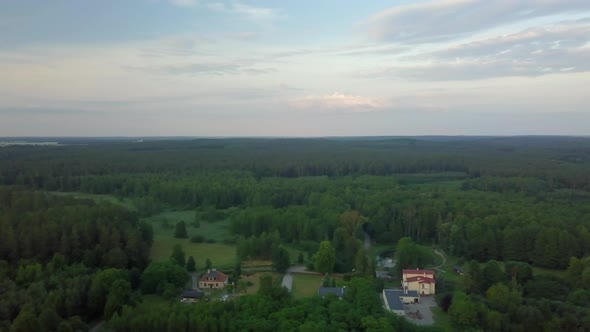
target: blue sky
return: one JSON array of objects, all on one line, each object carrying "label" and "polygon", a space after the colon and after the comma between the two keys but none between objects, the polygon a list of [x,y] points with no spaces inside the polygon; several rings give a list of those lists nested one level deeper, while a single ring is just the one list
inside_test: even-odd
[{"label": "blue sky", "polygon": [[0,136],[150,136],[155,135],[218,136],[447,135],[512,135],[545,134],[590,135],[590,0],[451,0],[427,1],[309,1],[102,0],[90,1],[66,0],[21,0],[0,2]]}]

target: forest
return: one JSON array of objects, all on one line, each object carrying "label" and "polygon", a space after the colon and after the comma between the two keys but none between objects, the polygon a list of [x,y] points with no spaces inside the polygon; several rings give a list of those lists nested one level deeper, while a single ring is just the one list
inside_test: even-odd
[{"label": "forest", "polygon": [[[590,331],[590,139],[581,137],[380,137],[285,139],[114,139],[64,138],[56,146],[8,146],[0,148],[0,290],[0,331],[85,331],[99,323],[104,331],[413,331],[477,330],[486,331]],[[176,299],[190,281],[190,273],[202,272],[214,265],[227,272],[236,289],[241,285],[246,261],[271,261],[274,273],[284,273],[290,265],[305,265],[310,270],[347,277],[338,282],[349,290],[343,300],[316,297],[296,298],[268,276],[261,277],[257,291],[227,302],[215,301],[184,305]],[[442,250],[465,272],[462,276],[437,272],[437,302],[446,321],[428,327],[418,326],[384,310],[378,293],[387,285],[375,275],[376,255],[394,251],[398,264],[392,275],[408,267],[428,267],[432,262],[430,247]],[[215,259],[205,248],[227,248],[231,252]],[[181,211],[184,218],[167,220],[164,216]],[[365,236],[371,240],[372,250],[365,247]]]}]

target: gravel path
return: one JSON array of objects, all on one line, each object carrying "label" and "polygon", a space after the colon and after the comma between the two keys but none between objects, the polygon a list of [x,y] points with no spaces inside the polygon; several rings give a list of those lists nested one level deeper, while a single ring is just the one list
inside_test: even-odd
[{"label": "gravel path", "polygon": [[288,270],[283,277],[282,284],[283,287],[286,287],[291,293],[293,283],[293,279],[292,275]]}]

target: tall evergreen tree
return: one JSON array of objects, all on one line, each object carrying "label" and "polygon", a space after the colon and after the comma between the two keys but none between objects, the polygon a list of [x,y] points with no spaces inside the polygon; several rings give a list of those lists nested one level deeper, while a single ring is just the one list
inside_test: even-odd
[{"label": "tall evergreen tree", "polygon": [[171,260],[175,263],[180,266],[185,267],[186,263],[185,258],[185,254],[183,249],[181,245],[177,244],[173,247],[173,251],[171,255]]},{"label": "tall evergreen tree", "polygon": [[176,224],[174,235],[175,238],[188,238],[188,232],[187,234],[186,223],[183,221],[181,221]]},{"label": "tall evergreen tree", "polygon": [[195,272],[196,270],[196,263],[193,257],[194,256],[189,256],[189,257],[186,264],[186,268],[188,272]]}]

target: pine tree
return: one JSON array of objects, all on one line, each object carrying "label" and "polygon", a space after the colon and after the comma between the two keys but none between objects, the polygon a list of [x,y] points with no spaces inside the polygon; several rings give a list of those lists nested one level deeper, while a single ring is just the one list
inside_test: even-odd
[{"label": "pine tree", "polygon": [[174,235],[175,238],[188,238],[188,236],[186,228],[186,223],[183,221],[181,221],[176,224]]},{"label": "pine tree", "polygon": [[196,270],[196,263],[193,257],[194,256],[189,256],[189,257],[186,264],[186,268],[188,272],[195,272]]},{"label": "pine tree", "polygon": [[185,254],[181,245],[179,244],[178,244],[174,246],[172,256],[171,254],[171,259],[172,261],[180,266],[185,267],[186,263],[185,258]]}]

